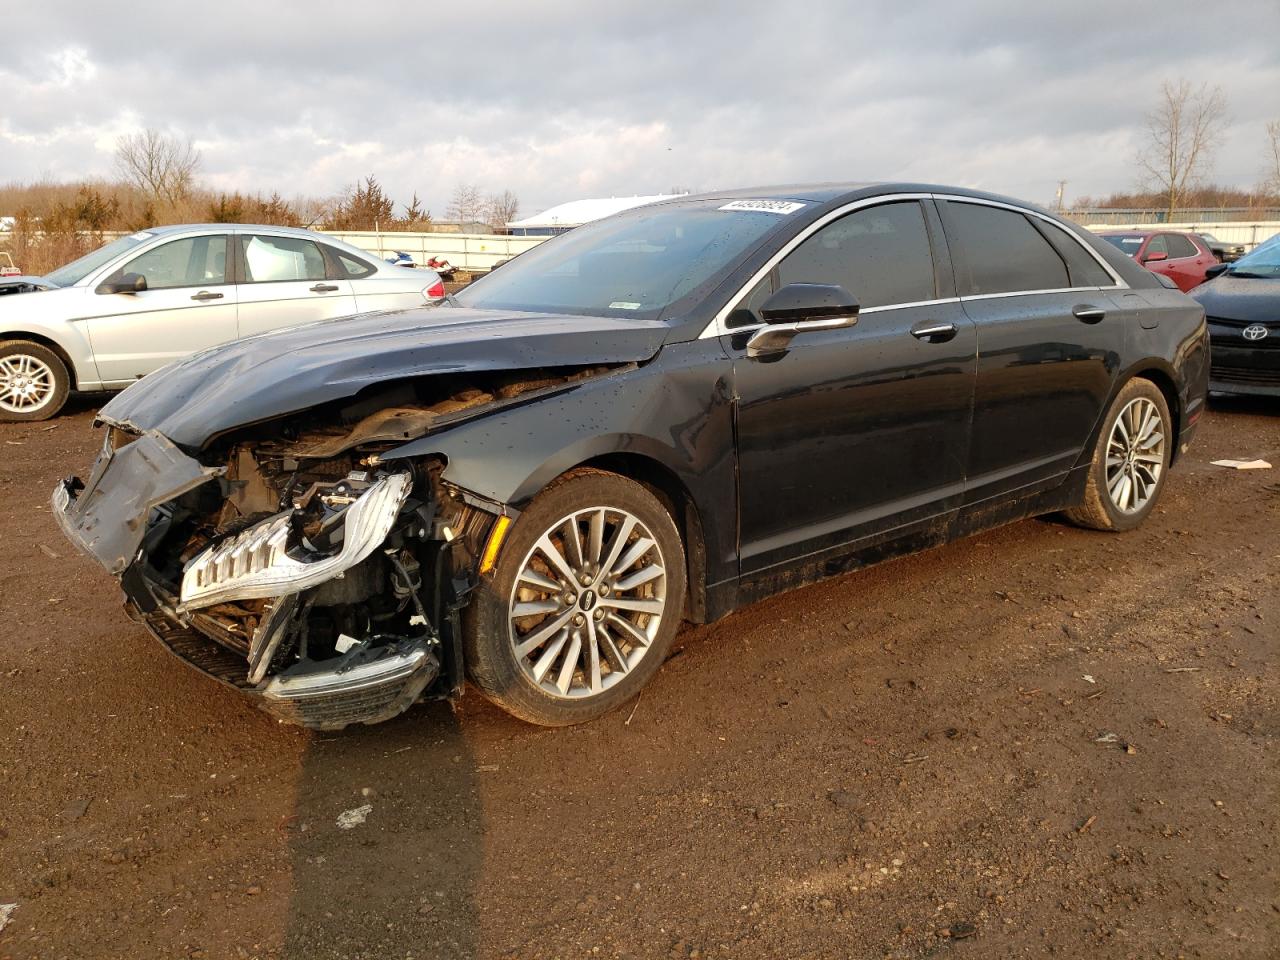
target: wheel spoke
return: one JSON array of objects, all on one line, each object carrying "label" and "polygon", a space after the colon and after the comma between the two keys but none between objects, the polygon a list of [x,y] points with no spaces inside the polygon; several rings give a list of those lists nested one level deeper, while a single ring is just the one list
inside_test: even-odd
[{"label": "wheel spoke", "polygon": [[571,582],[576,582],[576,574],[567,563],[565,558],[545,533],[537,542],[536,547],[566,581]]},{"label": "wheel spoke", "polygon": [[634,624],[625,618],[615,615],[610,615],[606,621],[609,625],[618,629],[634,643],[644,647],[649,645],[649,637]]},{"label": "wheel spoke", "polygon": [[540,683],[547,673],[552,664],[563,649],[570,636],[570,632],[567,628],[561,630],[553,643],[551,643],[532,667],[532,676],[535,681]]},{"label": "wheel spoke", "polygon": [[635,542],[612,567],[609,572],[616,576],[624,572],[643,556],[655,545],[655,541],[647,537],[640,537]]},{"label": "wheel spoke", "polygon": [[602,508],[593,512],[590,520],[587,553],[587,559],[593,564],[599,564],[601,559],[606,517],[606,511]]},{"label": "wheel spoke", "polygon": [[665,600],[656,598],[632,599],[610,597],[601,599],[600,604],[617,610],[623,610],[654,614],[661,614],[665,607]]},{"label": "wheel spoke", "polygon": [[626,674],[629,670],[629,665],[611,635],[606,631],[603,625],[597,631],[606,658],[613,670],[620,674]]},{"label": "wheel spoke", "polygon": [[570,642],[568,652],[564,659],[556,684],[562,695],[567,694],[574,675],[578,668],[580,656],[582,649],[582,639],[580,634],[574,633]]},{"label": "wheel spoke", "polygon": [[534,601],[526,601],[518,603],[512,608],[512,617],[516,619],[555,612],[560,608],[559,597]]},{"label": "wheel spoke", "polygon": [[615,563],[637,523],[635,518],[627,516],[615,532],[605,559],[601,564],[601,568],[606,571],[612,571]]},{"label": "wheel spoke", "polygon": [[588,618],[586,622],[587,630],[586,652],[587,656],[587,675],[590,689],[593,694],[600,692],[603,688],[598,631],[594,618]]},{"label": "wheel spoke", "polygon": [[520,581],[550,592],[558,592],[563,589],[562,585],[527,565],[518,577]]},{"label": "wheel spoke", "polygon": [[655,564],[646,567],[642,567],[625,577],[618,580],[615,585],[615,589],[620,592],[630,591],[661,576],[665,575],[665,569]]},{"label": "wheel spoke", "polygon": [[566,519],[561,529],[562,537],[566,545],[565,558],[574,568],[581,570],[584,564],[581,539],[576,515]]},{"label": "wheel spoke", "polygon": [[522,638],[518,638],[516,649],[517,657],[521,659],[528,657],[531,653],[554,635],[568,623],[574,612],[572,607],[558,617],[549,619],[534,629],[534,631]]}]

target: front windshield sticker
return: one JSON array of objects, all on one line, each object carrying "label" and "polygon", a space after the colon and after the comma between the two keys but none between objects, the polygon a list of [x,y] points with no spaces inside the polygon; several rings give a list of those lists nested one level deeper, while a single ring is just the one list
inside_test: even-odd
[{"label": "front windshield sticker", "polygon": [[798,202],[760,199],[762,200],[740,200],[731,202],[717,209],[724,211],[749,211],[770,213],[784,215],[793,213],[803,208],[806,204]]},{"label": "front windshield sticker", "polygon": [[150,239],[153,235],[146,232],[138,232],[131,235],[129,239],[137,240],[140,241]]},{"label": "front windshield sticker", "polygon": [[609,309],[636,310],[640,308],[641,304],[637,302],[614,301],[609,304]]}]

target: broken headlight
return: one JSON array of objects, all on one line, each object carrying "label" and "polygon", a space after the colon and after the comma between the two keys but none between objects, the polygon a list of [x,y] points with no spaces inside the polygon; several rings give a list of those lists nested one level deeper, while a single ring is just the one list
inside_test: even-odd
[{"label": "broken headlight", "polygon": [[324,553],[294,531],[295,509],[283,512],[216,542],[190,560],[184,568],[180,596],[182,608],[193,609],[226,601],[272,597],[295,593],[318,585],[365,559],[386,539],[413,484],[408,474],[392,474],[378,479],[357,496],[350,497],[339,514],[325,522],[327,540],[333,541],[340,524],[341,544],[334,552]]}]

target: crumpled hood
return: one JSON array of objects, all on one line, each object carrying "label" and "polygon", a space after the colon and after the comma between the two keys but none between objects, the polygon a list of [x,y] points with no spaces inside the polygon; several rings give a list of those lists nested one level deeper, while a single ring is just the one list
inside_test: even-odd
[{"label": "crumpled hood", "polygon": [[279,330],[205,350],[147,376],[110,401],[98,414],[101,421],[143,430],[156,430],[187,450],[197,450],[222,432],[351,396],[370,385],[416,376],[487,370],[513,370],[649,360],[660,349],[668,329],[662,322],[613,318],[491,311],[445,307],[424,307],[401,311],[365,314]]},{"label": "crumpled hood", "polygon": [[0,276],[0,292],[11,293],[15,291],[20,293],[31,292],[39,292],[52,289],[59,289],[54,284],[42,276],[22,275],[11,275],[9,276]]},{"label": "crumpled hood", "polygon": [[1274,322],[1280,319],[1280,279],[1247,278],[1233,277],[1227,272],[1193,289],[1189,294],[1203,306],[1208,317],[1248,323],[1261,322]]}]

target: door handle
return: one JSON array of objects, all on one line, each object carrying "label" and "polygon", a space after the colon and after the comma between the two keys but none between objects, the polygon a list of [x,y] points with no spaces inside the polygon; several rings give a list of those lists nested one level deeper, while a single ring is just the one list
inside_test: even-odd
[{"label": "door handle", "polygon": [[219,292],[202,291],[190,297],[195,301],[207,301],[224,298],[224,294]]},{"label": "door handle", "polygon": [[1082,304],[1074,307],[1072,312],[1075,317],[1083,322],[1092,324],[1100,322],[1106,315],[1105,309],[1086,304]]},{"label": "door handle", "polygon": [[337,285],[318,283],[308,289],[312,292],[318,293],[333,292],[339,289]]},{"label": "door handle", "polygon": [[949,322],[942,323],[926,321],[916,325],[910,331],[911,335],[921,340],[932,343],[940,343],[948,341],[954,338],[957,332],[956,326]]}]

